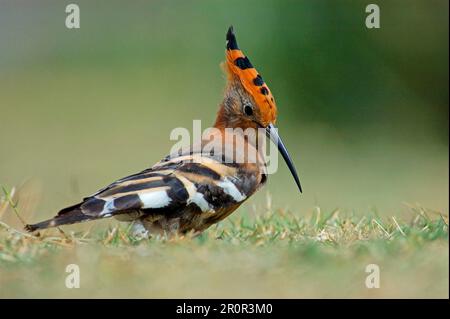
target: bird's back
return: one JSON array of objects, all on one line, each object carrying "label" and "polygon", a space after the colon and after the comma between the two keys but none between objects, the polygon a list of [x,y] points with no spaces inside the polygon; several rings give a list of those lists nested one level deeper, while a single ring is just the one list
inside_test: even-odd
[{"label": "bird's back", "polygon": [[221,134],[216,134],[198,144],[171,154],[150,168],[118,180],[88,197],[78,204],[61,210],[55,218],[35,225],[30,225],[32,230],[82,221],[110,217],[128,221],[139,220],[145,223],[147,227],[157,231],[178,232],[201,231],[226,217],[236,209],[266,181],[265,167],[262,157],[253,144],[248,142],[245,136],[238,134],[233,137],[231,143],[227,143]]}]

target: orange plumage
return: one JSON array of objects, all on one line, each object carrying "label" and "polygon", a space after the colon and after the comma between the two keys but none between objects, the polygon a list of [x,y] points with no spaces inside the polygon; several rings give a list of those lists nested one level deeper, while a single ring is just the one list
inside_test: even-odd
[{"label": "orange plumage", "polygon": [[263,124],[275,123],[277,114],[277,109],[275,101],[271,91],[263,80],[261,76],[241,50],[238,48],[236,39],[231,26],[227,34],[226,64],[229,76],[236,76],[240,81],[245,90],[252,96],[261,112]]}]

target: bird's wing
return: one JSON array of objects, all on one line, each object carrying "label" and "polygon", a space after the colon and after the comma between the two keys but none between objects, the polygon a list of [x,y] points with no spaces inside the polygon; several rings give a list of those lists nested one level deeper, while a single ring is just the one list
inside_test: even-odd
[{"label": "bird's wing", "polygon": [[[189,154],[175,157],[168,157],[156,164],[151,168],[140,173],[123,178],[102,189],[96,193],[84,199],[80,206],[81,211],[86,215],[96,218],[108,217],[132,210],[142,210],[148,213],[159,212],[166,214],[175,213],[190,204],[196,205],[203,212],[209,211],[213,212],[220,207],[241,203],[253,192],[259,178],[253,174],[241,174],[239,169],[234,163],[227,163],[211,156],[206,156],[199,154]],[[66,210],[62,210],[59,214],[64,214]]]},{"label": "bird's wing", "polygon": [[187,207],[200,213],[211,213],[219,219],[225,214],[231,212],[252,194],[265,180],[264,176],[248,168],[244,169],[239,165],[225,159],[221,156],[216,157],[192,152],[175,156],[169,156],[156,164],[151,168],[130,176],[120,179],[86,198],[80,203],[61,210],[54,218],[32,225],[26,225],[29,231],[109,217],[134,212],[139,213],[136,217],[146,214],[154,214],[175,217]]},{"label": "bird's wing", "polygon": [[35,224],[27,225],[26,230],[31,231],[64,225],[104,218],[129,212],[148,208],[151,209],[158,209],[163,208],[170,209],[174,209],[177,203],[183,203],[186,197],[186,194],[181,183],[172,175],[177,165],[172,164],[160,169],[148,169],[139,173],[123,178],[111,184],[92,195],[83,199],[81,203],[62,209],[55,217]]},{"label": "bird's wing", "polygon": [[[169,208],[173,207],[178,203],[182,203],[186,195],[182,184],[172,175],[177,165],[169,165],[160,169],[151,168],[136,174],[131,175],[116,181],[88,197],[84,198],[80,206],[82,212],[87,215],[94,217],[108,217],[132,210],[148,209]],[[59,214],[65,214],[63,209]]]}]

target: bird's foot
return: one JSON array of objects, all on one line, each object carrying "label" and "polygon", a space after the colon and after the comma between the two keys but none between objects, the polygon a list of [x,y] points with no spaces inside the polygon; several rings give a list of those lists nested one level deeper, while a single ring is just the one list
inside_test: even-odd
[{"label": "bird's foot", "polygon": [[138,241],[147,239],[150,237],[150,233],[149,232],[140,221],[134,221],[130,231],[131,232],[131,236]]}]

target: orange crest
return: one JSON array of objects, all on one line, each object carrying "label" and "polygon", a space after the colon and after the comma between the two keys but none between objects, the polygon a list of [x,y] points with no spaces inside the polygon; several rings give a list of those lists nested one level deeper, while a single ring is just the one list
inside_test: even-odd
[{"label": "orange crest", "polygon": [[268,124],[275,121],[277,109],[273,95],[261,76],[253,66],[249,60],[239,48],[233,31],[233,27],[230,27],[227,33],[226,60],[227,67],[231,75],[235,75],[240,81],[247,92],[252,96],[260,110],[266,124]]}]

